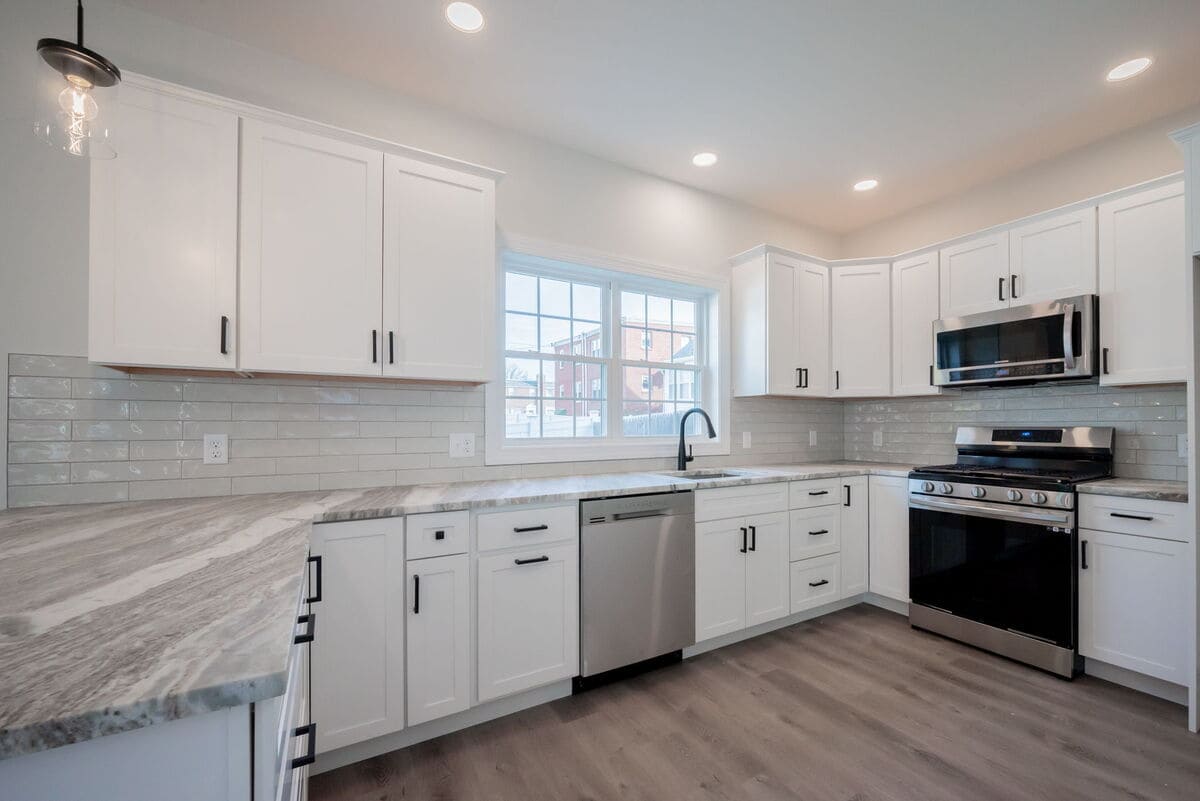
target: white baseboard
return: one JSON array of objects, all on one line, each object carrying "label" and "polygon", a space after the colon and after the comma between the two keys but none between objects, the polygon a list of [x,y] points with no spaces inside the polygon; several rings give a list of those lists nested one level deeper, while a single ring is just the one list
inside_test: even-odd
[{"label": "white baseboard", "polygon": [[907,617],[909,612],[909,604],[903,601],[899,601],[894,599],[873,593],[868,592],[862,598],[863,602]]},{"label": "white baseboard", "polygon": [[1128,688],[1184,706],[1188,706],[1188,687],[1176,684],[1120,667],[1089,658],[1085,658],[1084,673]]}]

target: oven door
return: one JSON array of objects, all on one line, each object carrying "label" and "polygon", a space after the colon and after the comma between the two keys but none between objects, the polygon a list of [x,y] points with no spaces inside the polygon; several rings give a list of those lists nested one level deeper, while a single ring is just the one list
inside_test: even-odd
[{"label": "oven door", "polygon": [[1094,294],[937,321],[935,325],[935,383],[940,386],[957,386],[1057,379],[1079,379],[1096,376],[1096,300]]},{"label": "oven door", "polygon": [[1076,592],[1074,512],[998,505],[944,498],[910,496],[910,595],[913,603],[1069,649],[1076,647]]}]

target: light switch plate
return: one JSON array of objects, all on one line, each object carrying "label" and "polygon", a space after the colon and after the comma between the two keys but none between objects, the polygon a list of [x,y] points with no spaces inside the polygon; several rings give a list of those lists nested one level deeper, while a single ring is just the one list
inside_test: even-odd
[{"label": "light switch plate", "polygon": [[228,434],[205,434],[203,440],[203,463],[216,465],[228,463]]},{"label": "light switch plate", "polygon": [[883,447],[883,430],[874,430],[873,433],[873,437],[872,441],[875,448]]},{"label": "light switch plate", "polygon": [[752,435],[750,431],[744,431],[742,435],[742,448],[747,450],[752,448]]},{"label": "light switch plate", "polygon": [[817,444],[817,432],[814,430],[809,430],[809,446],[814,448]]},{"label": "light switch plate", "polygon": [[472,433],[454,433],[449,435],[449,456],[452,458],[469,458],[475,456],[475,435]]}]

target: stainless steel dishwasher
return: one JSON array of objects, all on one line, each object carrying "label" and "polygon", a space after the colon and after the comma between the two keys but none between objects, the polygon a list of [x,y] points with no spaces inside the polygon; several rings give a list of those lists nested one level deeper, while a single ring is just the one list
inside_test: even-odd
[{"label": "stainless steel dishwasher", "polygon": [[577,691],[662,662],[681,659],[680,650],[695,643],[695,541],[694,496],[690,491],[581,501],[581,519],[581,641],[580,677],[575,684]]}]

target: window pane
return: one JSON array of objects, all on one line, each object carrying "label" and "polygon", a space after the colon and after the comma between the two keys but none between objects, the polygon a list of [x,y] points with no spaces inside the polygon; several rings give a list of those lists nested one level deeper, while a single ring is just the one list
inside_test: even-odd
[{"label": "window pane", "polygon": [[507,310],[537,313],[537,277],[517,273],[509,272],[506,275],[505,298],[505,306]]},{"label": "window pane", "polygon": [[625,436],[647,436],[650,429],[649,406],[643,403],[624,403],[622,410],[622,431]]},{"label": "window pane", "polygon": [[674,371],[668,371],[658,368],[654,368],[649,371],[650,400],[655,401],[661,401],[665,399],[672,399],[673,390],[670,386],[670,380]]},{"label": "window pane", "polygon": [[646,318],[646,311],[645,307],[646,299],[645,295],[640,293],[621,292],[621,314],[622,322],[634,325],[644,325]]},{"label": "window pane", "polygon": [[598,402],[578,402],[575,406],[575,436],[580,437],[595,437],[604,436],[604,417],[603,404]]},{"label": "window pane", "polygon": [[540,368],[538,360],[534,359],[525,359],[507,358],[505,373],[506,382],[505,391],[506,396],[519,398],[536,397],[539,393],[539,385],[538,381]]},{"label": "window pane", "polygon": [[645,368],[631,367],[623,367],[623,397],[628,400],[650,400],[650,383],[649,370]]},{"label": "window pane", "polygon": [[506,313],[506,321],[505,350],[519,352],[537,350],[537,318],[529,315]]},{"label": "window pane", "polygon": [[676,333],[672,335],[671,361],[678,364],[683,364],[692,365],[696,364],[695,343],[695,338],[690,334],[682,334]]},{"label": "window pane", "polygon": [[601,321],[603,312],[603,292],[601,287],[584,284],[573,284],[573,310],[572,315],[577,319],[592,321]]},{"label": "window pane", "polygon": [[569,438],[574,436],[573,401],[556,399],[544,401],[542,423],[543,438]]},{"label": "window pane", "polygon": [[573,334],[572,341],[572,352],[578,355],[583,355],[591,357],[601,357],[604,351],[602,340],[601,324],[597,322],[587,322],[575,320],[572,325]]},{"label": "window pane", "polygon": [[605,394],[603,372],[605,368],[601,365],[590,363],[578,363],[575,367],[575,382],[579,390],[576,395],[577,398],[598,399],[603,398]]},{"label": "window pane", "polygon": [[693,301],[677,300],[673,300],[673,319],[672,326],[674,330],[685,332],[695,332],[696,309],[696,305]]},{"label": "window pane", "polygon": [[667,298],[652,295],[647,298],[647,304],[648,312],[647,319],[649,326],[665,329],[671,328],[671,301]]},{"label": "window pane", "polygon": [[538,401],[530,400],[511,399],[505,401],[505,437],[517,439],[536,438],[540,436],[540,419]]},{"label": "window pane", "polygon": [[657,362],[671,362],[672,335],[669,331],[657,330],[646,330],[645,339],[647,351],[646,360]]},{"label": "window pane", "polygon": [[699,373],[695,371],[680,370],[675,372],[675,400],[694,405],[700,396],[699,391]]},{"label": "window pane", "polygon": [[622,357],[628,360],[645,361],[647,338],[645,329],[638,328],[622,327]]},{"label": "window pane", "polygon": [[541,324],[541,345],[540,350],[544,353],[549,353],[566,355],[571,353],[571,344],[570,321],[543,317],[539,319]]},{"label": "window pane", "polygon": [[542,277],[540,281],[540,313],[544,315],[551,315],[565,317],[570,317],[570,282]]}]

